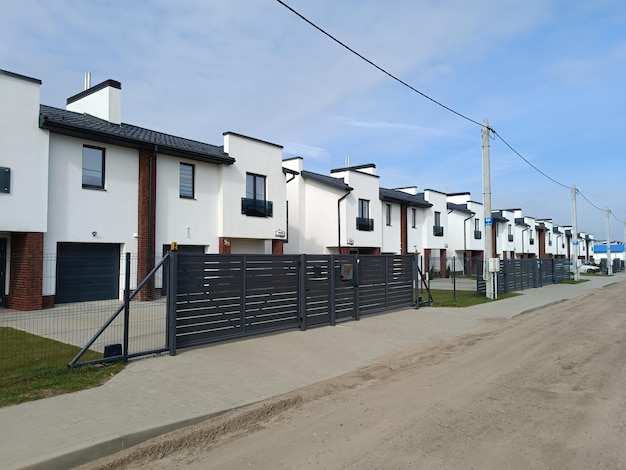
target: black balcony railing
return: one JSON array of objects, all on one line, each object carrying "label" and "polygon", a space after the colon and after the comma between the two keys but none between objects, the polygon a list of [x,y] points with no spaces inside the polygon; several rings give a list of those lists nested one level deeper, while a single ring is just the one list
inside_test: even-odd
[{"label": "black balcony railing", "polygon": [[534,245],[535,241],[535,240],[534,238],[530,238],[529,241],[530,245]]},{"label": "black balcony railing", "polygon": [[360,231],[373,231],[374,229],[374,220],[369,218],[356,217],[356,229]]},{"label": "black balcony railing", "polygon": [[475,230],[474,233],[474,238],[478,240],[482,238],[482,232],[478,230]]},{"label": "black balcony railing", "polygon": [[508,236],[508,240],[509,242],[513,242],[514,240],[514,236],[513,234],[509,234]]},{"label": "black balcony railing", "polygon": [[436,236],[443,236],[444,234],[444,227],[442,226],[433,225],[433,235]]},{"label": "black balcony railing", "polygon": [[241,209],[241,213],[248,216],[261,217],[273,217],[273,205],[272,201],[263,200],[247,198],[242,198]]}]

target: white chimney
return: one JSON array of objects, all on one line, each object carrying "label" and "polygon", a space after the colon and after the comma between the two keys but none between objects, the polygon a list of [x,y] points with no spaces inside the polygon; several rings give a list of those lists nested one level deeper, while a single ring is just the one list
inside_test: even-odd
[{"label": "white chimney", "polygon": [[88,114],[108,121],[114,124],[121,124],[121,83],[110,79],[97,85],[90,87],[91,76],[89,72],[85,75],[85,84],[88,88],[81,92],[67,99],[66,110]]}]

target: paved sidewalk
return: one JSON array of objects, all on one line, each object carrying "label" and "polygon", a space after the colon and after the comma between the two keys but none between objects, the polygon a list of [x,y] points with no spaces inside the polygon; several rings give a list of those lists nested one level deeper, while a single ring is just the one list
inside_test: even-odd
[{"label": "paved sidewalk", "polygon": [[66,469],[123,449],[168,431],[206,419],[231,409],[272,397],[373,364],[380,357],[396,349],[452,337],[473,330],[485,318],[507,318],[548,305],[580,296],[594,289],[625,280],[626,273],[610,277],[589,277],[590,281],[576,285],[557,285],[524,291],[522,296],[463,309],[437,308],[408,309],[364,318],[358,322],[346,322],[333,327],[316,328],[304,332],[292,331],[182,351],[175,357],[166,356],[136,360],[102,387],[0,409],[0,469],[33,468]]}]

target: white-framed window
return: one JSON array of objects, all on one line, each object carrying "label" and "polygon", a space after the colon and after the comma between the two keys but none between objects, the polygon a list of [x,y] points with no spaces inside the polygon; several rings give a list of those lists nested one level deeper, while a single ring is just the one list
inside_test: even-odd
[{"label": "white-framed window", "polygon": [[385,219],[387,227],[392,225],[391,217],[392,213],[392,209],[391,204],[385,204]]}]

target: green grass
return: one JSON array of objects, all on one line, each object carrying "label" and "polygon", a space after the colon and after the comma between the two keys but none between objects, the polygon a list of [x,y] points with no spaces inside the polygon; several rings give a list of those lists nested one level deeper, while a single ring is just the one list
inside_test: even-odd
[{"label": "green grass", "polygon": [[[124,368],[124,364],[120,363],[107,366],[97,365],[71,369],[67,365],[80,349],[74,346],[34,335],[12,328],[0,327],[0,407],[16,404],[99,386]],[[101,358],[103,354],[88,350],[82,359],[87,360]]]},{"label": "green grass", "polygon": [[578,284],[582,283],[587,282],[590,280],[588,279],[581,279],[578,281],[573,280],[575,279],[568,279],[570,280],[565,280],[560,283],[563,284]]},{"label": "green grass", "polygon": [[[486,297],[481,297],[477,296],[475,291],[466,291],[456,290],[456,301],[454,298],[454,290],[436,289],[431,289],[431,294],[434,301],[433,306],[438,307],[467,307],[513,297],[520,295],[519,293],[508,293],[498,294],[498,300],[491,300]],[[420,294],[425,300],[428,293],[425,290]]]}]

